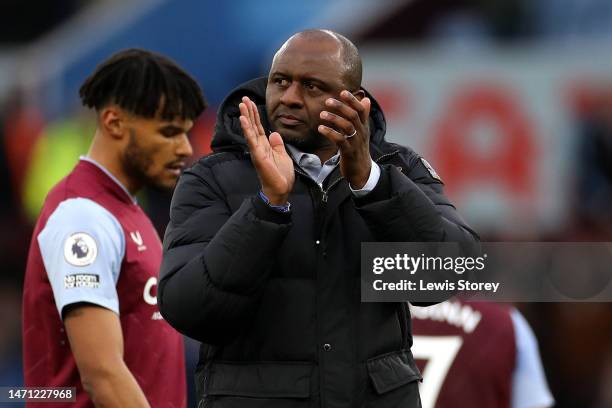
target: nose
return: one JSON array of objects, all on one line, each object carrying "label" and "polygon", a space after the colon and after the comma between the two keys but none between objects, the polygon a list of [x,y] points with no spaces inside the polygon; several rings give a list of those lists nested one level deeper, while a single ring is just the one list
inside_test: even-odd
[{"label": "nose", "polygon": [[178,139],[178,143],[176,151],[176,154],[181,157],[190,157],[193,153],[193,149],[186,133],[183,133]]},{"label": "nose", "polygon": [[281,96],[280,101],[283,105],[294,108],[300,108],[304,105],[301,89],[299,84],[297,81],[293,81],[283,92]]}]

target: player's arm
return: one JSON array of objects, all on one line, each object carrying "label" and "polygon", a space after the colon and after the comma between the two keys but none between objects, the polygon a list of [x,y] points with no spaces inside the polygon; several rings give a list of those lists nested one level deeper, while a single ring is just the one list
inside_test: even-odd
[{"label": "player's arm", "polygon": [[83,384],[98,407],[149,406],[133,375],[129,372],[123,359],[123,335],[119,318],[119,298],[116,288],[125,251],[125,237],[120,224],[112,214],[95,202],[80,197],[62,202],[49,218],[46,225],[37,238],[42,258],[52,290],[58,313],[62,319]]},{"label": "player's arm", "polygon": [[123,337],[119,318],[114,312],[105,308],[91,304],[80,303],[71,305],[65,308],[64,323],[70,344],[80,375],[83,386],[90,396],[96,407],[145,407],[149,406],[144,394],[123,360]]},{"label": "player's arm", "polygon": [[516,364],[513,375],[512,384],[512,408],[548,408],[553,406],[555,402],[547,383],[539,351],[537,340],[533,331],[526,320],[518,310],[513,309],[511,314],[515,335],[517,353],[516,360]]}]

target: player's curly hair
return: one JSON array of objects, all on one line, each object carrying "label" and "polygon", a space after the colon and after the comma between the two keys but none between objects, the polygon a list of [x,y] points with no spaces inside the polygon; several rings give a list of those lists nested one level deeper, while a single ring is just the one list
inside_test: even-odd
[{"label": "player's curly hair", "polygon": [[146,50],[133,48],[124,50],[116,53],[96,67],[95,71],[88,77],[80,87],[79,94],[83,105],[98,111],[110,104],[115,104],[129,112],[145,118],[152,118],[159,114],[160,118],[167,120],[171,120],[177,117],[193,120],[199,116],[207,106],[202,90],[194,79],[174,62],[166,57]]}]

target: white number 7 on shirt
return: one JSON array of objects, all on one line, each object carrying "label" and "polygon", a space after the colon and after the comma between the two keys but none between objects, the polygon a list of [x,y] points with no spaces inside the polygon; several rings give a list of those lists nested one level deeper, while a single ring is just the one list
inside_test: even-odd
[{"label": "white number 7 on shirt", "polygon": [[463,339],[459,336],[414,336],[413,341],[412,352],[415,359],[427,360],[422,374],[423,378],[423,383],[419,384],[419,390],[422,404],[422,408],[434,408],[440,389],[451,366],[458,352],[462,345]]}]

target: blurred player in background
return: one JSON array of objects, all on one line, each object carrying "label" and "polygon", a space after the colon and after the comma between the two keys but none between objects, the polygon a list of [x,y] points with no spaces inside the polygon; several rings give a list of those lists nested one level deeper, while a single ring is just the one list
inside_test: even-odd
[{"label": "blurred player in background", "polygon": [[457,297],[443,303],[426,308],[411,308],[414,342],[412,350],[416,361],[423,374],[423,382],[420,388],[423,408],[446,408],[462,406],[496,408],[549,408],[555,403],[548,387],[541,362],[536,338],[524,317],[515,308],[490,302],[467,302]]},{"label": "blurred player in background", "polygon": [[[163,320],[157,309],[156,289],[162,251],[160,240],[148,218],[137,203],[134,194],[144,186],[173,189],[187,158],[193,153],[187,133],[206,106],[201,89],[193,79],[172,61],[160,55],[143,50],[133,49],[119,52],[98,66],[80,89],[81,103],[97,112],[97,129],[88,155],[83,157],[70,174],[55,186],[47,197],[34,231],[30,247],[23,294],[23,337],[25,386],[77,387],[77,407],[101,406],[108,407],[181,407],[186,406],[186,386],[182,337]],[[74,402],[61,405],[74,407]]]}]

